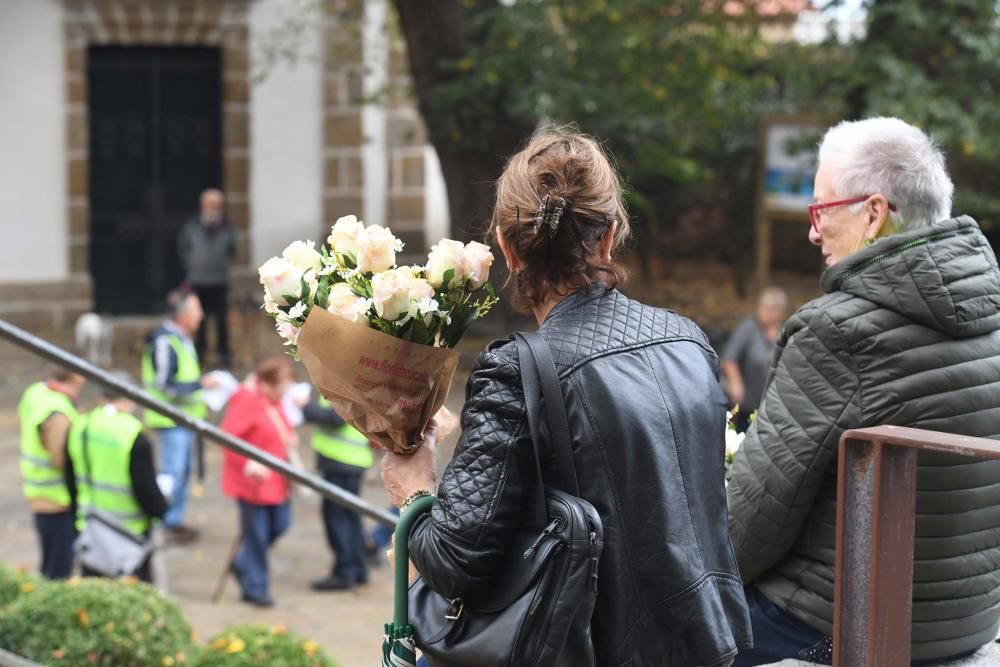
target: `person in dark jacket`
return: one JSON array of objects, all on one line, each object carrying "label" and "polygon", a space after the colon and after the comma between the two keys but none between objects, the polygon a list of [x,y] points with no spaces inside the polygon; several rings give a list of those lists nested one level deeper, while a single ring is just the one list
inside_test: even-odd
[{"label": "person in dark jacket", "polygon": [[217,349],[221,366],[229,368],[231,359],[227,326],[229,282],[232,262],[236,254],[237,238],[236,230],[224,214],[225,199],[223,193],[216,189],[207,189],[200,195],[200,213],[182,228],[178,238],[178,253],[185,272],[185,281],[200,300],[206,316],[198,328],[195,345],[200,359],[206,359],[207,333],[207,319],[214,322]]},{"label": "person in dark jacket", "polygon": [[[618,176],[595,140],[568,130],[544,130],[511,159],[500,179],[491,227],[515,280],[514,302],[534,314],[557,365],[566,402],[580,492],[601,514],[605,541],[599,565],[598,592],[591,631],[598,666],[727,666],[738,651],[750,645],[750,626],[743,590],[725,528],[724,453],[725,400],[718,383],[719,363],[705,335],[690,319],[631,300],[614,288],[624,275],[613,258],[630,232]],[[477,596],[494,583],[512,539],[537,493],[516,344],[509,339],[491,344],[479,357],[468,383],[459,444],[438,485],[433,468],[434,428],[424,432],[424,444],[411,456],[390,454],[383,458],[383,477],[392,501],[400,503],[437,489],[432,511],[418,520],[409,539],[410,558],[431,588],[448,598]],[[543,475],[552,480],[551,457],[543,457]],[[569,660],[574,648],[566,645],[562,654]]]},{"label": "person in dark jacket", "polygon": [[[142,430],[142,423],[132,415],[136,405],[113,388],[104,388],[105,402],[90,412],[76,418],[67,436],[65,466],[65,480],[73,504],[76,508],[76,529],[82,533],[86,525],[88,509],[97,510],[115,519],[122,528],[138,536],[148,538],[154,520],[162,519],[167,510],[167,503],[157,483],[157,476],[151,443]],[[152,582],[151,562],[148,558],[134,574],[142,581]],[[131,384],[132,378],[122,370],[113,373],[118,379]],[[103,576],[83,565],[82,576]]]},{"label": "person in dark jacket", "polygon": [[[796,657],[829,665],[833,616],[837,450],[841,434],[847,429],[889,424],[991,438],[1000,438],[1000,276],[993,251],[974,220],[965,216],[950,218],[953,188],[941,153],[922,131],[895,118],[877,118],[840,124],[828,131],[820,146],[809,240],[820,248],[828,266],[820,280],[825,295],[801,307],[781,332],[762,406],[733,465],[729,494],[731,535],[751,606],[756,650],[738,658],[737,665],[758,665]],[[1000,463],[922,452],[918,460],[913,592],[912,658],[917,661],[946,659],[970,653],[996,638],[1000,617]]]},{"label": "person in dark jacket", "polygon": [[[317,467],[325,480],[355,495],[360,495],[364,473],[374,462],[374,454],[368,439],[349,424],[321,396],[306,404],[303,410],[304,421],[315,425],[311,437],[311,446],[316,453]],[[318,591],[344,591],[369,582],[365,556],[365,545],[361,517],[358,512],[323,498],[321,509],[327,543],[334,557],[334,563],[328,576],[312,582],[311,589]]]}]

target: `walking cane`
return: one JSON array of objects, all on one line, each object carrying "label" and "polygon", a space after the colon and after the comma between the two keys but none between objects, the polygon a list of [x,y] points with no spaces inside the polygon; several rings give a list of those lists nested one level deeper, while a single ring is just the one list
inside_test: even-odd
[{"label": "walking cane", "polygon": [[[231,572],[243,540],[249,529],[250,518],[251,512],[241,512],[241,521],[240,532],[235,539],[229,550],[228,555],[225,561],[225,565],[219,577],[216,588],[211,600],[215,604],[219,604],[222,600],[226,584]],[[257,480],[253,488],[251,504],[256,505],[260,486],[263,480]]]}]

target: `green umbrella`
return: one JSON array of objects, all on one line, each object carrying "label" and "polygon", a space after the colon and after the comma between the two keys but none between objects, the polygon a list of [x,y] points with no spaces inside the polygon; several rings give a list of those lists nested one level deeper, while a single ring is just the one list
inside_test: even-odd
[{"label": "green umbrella", "polygon": [[429,510],[434,501],[432,496],[424,496],[413,501],[400,518],[395,530],[394,561],[394,607],[393,622],[385,624],[382,651],[382,667],[415,667],[416,663],[415,643],[413,637],[413,630],[408,621],[408,591],[409,587],[408,564],[408,537],[412,525],[421,514]]}]

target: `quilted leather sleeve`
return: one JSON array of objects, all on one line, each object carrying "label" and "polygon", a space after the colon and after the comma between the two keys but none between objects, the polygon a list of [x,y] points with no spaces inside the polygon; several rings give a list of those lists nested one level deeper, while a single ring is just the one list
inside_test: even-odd
[{"label": "quilted leather sleeve", "polygon": [[825,312],[818,308],[801,311],[788,322],[778,347],[761,407],[734,462],[728,490],[730,534],[744,583],[749,583],[784,558],[800,533],[830,465],[836,456],[840,437],[844,430],[861,422],[860,386],[856,367],[843,335]]},{"label": "quilted leather sleeve", "polygon": [[410,555],[418,570],[433,590],[448,597],[462,597],[486,587],[496,575],[511,539],[522,518],[534,486],[533,462],[528,441],[523,393],[514,343],[509,341],[492,345],[481,356],[469,380],[462,417],[462,434],[453,459],[441,477],[437,497],[429,516],[415,524],[409,539]]}]

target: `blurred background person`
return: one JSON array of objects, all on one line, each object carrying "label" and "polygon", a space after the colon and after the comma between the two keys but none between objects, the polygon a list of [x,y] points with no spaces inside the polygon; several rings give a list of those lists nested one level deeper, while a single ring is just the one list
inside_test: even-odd
[{"label": "blurred background person", "polygon": [[[142,359],[142,382],[147,391],[156,398],[175,405],[194,417],[203,418],[207,411],[200,395],[203,388],[212,388],[217,384],[214,379],[202,376],[199,358],[192,338],[204,317],[198,295],[178,291],[168,295],[169,318],[148,336]],[[196,434],[166,417],[149,410],[145,410],[145,424],[157,433],[162,471],[173,479],[170,507],[164,518],[167,539],[177,543],[189,543],[198,538],[197,530],[183,523],[188,498],[192,453]]]},{"label": "blurred background person", "polygon": [[[262,608],[274,606],[269,591],[268,550],[290,525],[289,482],[263,465],[227,449],[224,454],[221,482],[223,493],[238,502],[242,541],[238,552],[230,565],[230,570],[240,583],[243,601]],[[293,368],[285,356],[264,358],[257,366],[255,372],[237,391],[230,400],[220,427],[224,431],[244,440],[263,451],[285,460],[289,459],[289,450],[297,445],[297,437],[281,405],[281,399],[293,380]]]},{"label": "blurred background person", "polygon": [[721,356],[721,367],[725,380],[724,386],[731,401],[738,409],[735,416],[736,430],[741,433],[749,428],[750,417],[757,409],[761,400],[773,351],[786,316],[787,306],[787,296],[781,288],[769,287],[760,292],[755,313],[741,321],[726,343]]},{"label": "blurred background person", "polygon": [[46,578],[63,580],[71,575],[73,563],[73,543],[76,537],[71,499],[64,477],[64,460],[66,439],[73,419],[77,417],[76,403],[79,392],[86,380],[79,375],[58,367],[52,367],[45,381],[32,384],[24,393],[18,405],[18,416],[20,424],[20,464],[23,494],[33,514],[42,554],[40,571]]},{"label": "blurred background person", "polygon": [[231,362],[227,325],[229,280],[232,262],[236,254],[236,230],[224,214],[225,197],[219,189],[208,189],[201,194],[199,213],[182,228],[178,237],[178,253],[185,272],[185,281],[200,300],[206,316],[197,329],[195,344],[200,359],[207,360],[207,320],[213,320],[219,363],[227,369]]},{"label": "blurred background person", "polygon": [[[76,508],[76,528],[81,533],[86,529],[88,511],[95,510],[113,518],[119,527],[144,540],[148,540],[154,520],[162,518],[167,510],[167,502],[156,482],[156,471],[151,443],[144,435],[142,422],[132,415],[136,405],[112,387],[103,387],[103,404],[75,419],[66,442],[66,483]],[[147,558],[133,574],[143,581],[152,582],[151,559]],[[122,370],[112,374],[122,381],[133,384],[131,376]],[[102,576],[101,572],[82,566],[82,576]]]},{"label": "blurred background person", "polygon": [[[316,453],[317,467],[325,480],[355,495],[360,495],[364,472],[374,464],[374,454],[368,439],[339,416],[321,395],[303,408],[304,419],[315,425],[311,438],[311,445]],[[312,590],[323,591],[347,590],[368,582],[365,548],[361,517],[357,512],[323,497],[321,511],[327,541],[335,560],[327,577],[312,582]]]}]

